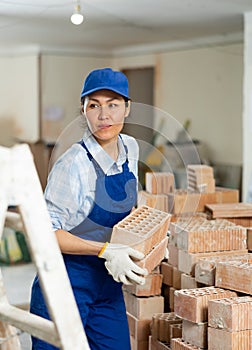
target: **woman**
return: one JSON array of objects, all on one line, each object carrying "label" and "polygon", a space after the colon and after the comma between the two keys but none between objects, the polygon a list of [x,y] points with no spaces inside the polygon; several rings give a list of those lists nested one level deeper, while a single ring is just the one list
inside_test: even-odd
[{"label": "woman", "polygon": [[[128,324],[122,290],[122,283],[128,284],[133,283],[144,284],[146,271],[134,263],[132,259],[143,259],[143,254],[127,246],[109,243],[113,226],[129,214],[132,209],[136,204],[137,188],[137,176],[138,146],[136,140],[126,135],[120,134],[124,124],[124,119],[128,116],[130,109],[130,99],[128,93],[128,82],[126,77],[123,73],[107,68],[93,70],[86,78],[81,95],[81,109],[87,124],[81,141],[75,144],[66,151],[55,164],[48,178],[48,182],[45,192],[45,197],[55,233],[61,250],[91,350],[129,350],[130,346]],[[31,312],[44,317],[49,318],[39,284],[38,276],[32,285]],[[33,349],[40,350],[57,348],[36,338],[32,338]]]}]

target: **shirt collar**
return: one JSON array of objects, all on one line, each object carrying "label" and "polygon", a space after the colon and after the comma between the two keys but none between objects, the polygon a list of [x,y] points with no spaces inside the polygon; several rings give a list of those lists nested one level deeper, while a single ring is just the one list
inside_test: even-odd
[{"label": "shirt collar", "polygon": [[83,140],[86,146],[93,157],[101,167],[105,174],[112,168],[115,163],[118,166],[120,166],[125,162],[126,158],[126,154],[123,142],[121,138],[122,137],[118,137],[118,152],[119,150],[118,158],[116,162],[108,155],[95,139],[90,131],[88,127],[87,127],[85,131],[83,136]]}]

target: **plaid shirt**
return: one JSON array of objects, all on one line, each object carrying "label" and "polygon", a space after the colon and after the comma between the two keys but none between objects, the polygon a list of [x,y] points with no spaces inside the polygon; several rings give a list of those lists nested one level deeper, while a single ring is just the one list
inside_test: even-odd
[{"label": "plaid shirt", "polygon": [[[88,215],[93,205],[95,193],[96,173],[92,164],[88,157],[86,152],[80,144],[76,143],[69,148],[55,163],[49,175],[47,185],[45,191],[45,198],[52,223],[53,230],[63,229],[68,231],[82,222]],[[118,160],[115,162],[103,149],[96,141],[87,127],[83,137],[83,140],[91,154],[101,167],[105,174],[110,175],[122,172],[122,165],[126,159],[125,150],[121,138],[118,138],[119,153]],[[129,169],[137,176],[139,147],[135,139],[129,136],[122,134],[122,139],[128,150]]]}]

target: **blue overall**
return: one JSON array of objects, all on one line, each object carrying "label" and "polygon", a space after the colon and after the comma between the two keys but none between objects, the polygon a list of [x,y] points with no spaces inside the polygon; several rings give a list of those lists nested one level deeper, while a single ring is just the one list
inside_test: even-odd
[{"label": "blue overall", "polygon": [[[65,264],[88,340],[91,350],[130,350],[130,342],[128,325],[121,283],[115,282],[104,266],[104,260],[95,256],[63,254]],[[97,175],[95,196],[93,208],[87,218],[77,226],[70,230],[71,233],[84,239],[103,242],[109,241],[113,226],[129,214],[132,208],[136,203],[136,179],[133,173],[128,168],[127,148],[125,145],[126,156],[126,160],[122,167],[123,171],[117,174],[108,176],[105,174],[99,165],[93,158],[82,140],[81,144],[87,154],[95,169]],[[39,284],[38,276],[35,277],[32,288],[31,304],[30,308],[31,312],[48,319],[49,317],[42,293]],[[32,338],[33,350],[56,350],[57,348],[36,338]]]}]

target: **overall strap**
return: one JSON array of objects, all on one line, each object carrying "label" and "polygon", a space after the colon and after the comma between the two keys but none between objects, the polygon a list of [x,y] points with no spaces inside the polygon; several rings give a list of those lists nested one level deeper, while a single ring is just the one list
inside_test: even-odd
[{"label": "overall strap", "polygon": [[99,176],[105,175],[102,169],[98,163],[93,157],[91,153],[90,153],[83,140],[82,140],[78,142],[85,150],[89,159],[93,164],[96,172]]}]

